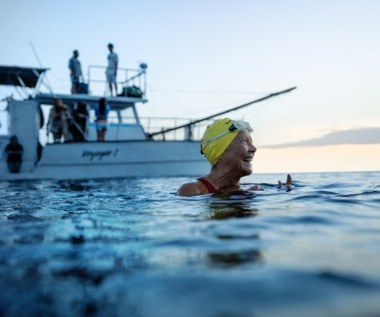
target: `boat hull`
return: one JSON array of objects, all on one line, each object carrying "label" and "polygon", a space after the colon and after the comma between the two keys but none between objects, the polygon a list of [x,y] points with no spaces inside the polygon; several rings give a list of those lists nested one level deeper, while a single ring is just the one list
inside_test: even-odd
[{"label": "boat hull", "polygon": [[0,179],[6,180],[29,179],[55,179],[60,180],[79,179],[146,177],[198,176],[208,172],[210,166],[206,159],[199,152],[199,142],[193,141],[164,141],[142,140],[140,141],[90,142],[54,144],[47,144],[43,149],[41,159],[37,162],[24,162],[19,173],[9,173],[6,167],[6,162],[2,161],[2,165]]}]

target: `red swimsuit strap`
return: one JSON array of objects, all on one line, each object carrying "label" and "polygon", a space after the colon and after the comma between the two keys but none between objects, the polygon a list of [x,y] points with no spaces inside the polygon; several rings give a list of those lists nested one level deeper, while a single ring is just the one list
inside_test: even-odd
[{"label": "red swimsuit strap", "polygon": [[202,177],[203,178],[198,178],[197,180],[201,182],[207,189],[209,193],[216,193],[217,191],[215,187],[206,179]]}]

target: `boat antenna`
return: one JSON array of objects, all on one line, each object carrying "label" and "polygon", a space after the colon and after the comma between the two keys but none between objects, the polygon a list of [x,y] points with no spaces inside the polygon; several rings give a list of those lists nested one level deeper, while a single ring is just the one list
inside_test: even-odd
[{"label": "boat antenna", "polygon": [[157,132],[151,133],[148,134],[149,137],[154,137],[152,136],[163,134],[179,129],[189,127],[193,125],[219,116],[230,112],[235,111],[248,106],[265,100],[285,93],[288,93],[297,88],[296,86],[289,88],[281,91],[275,92],[263,97],[235,107],[226,110],[206,117],[192,121],[186,124],[178,126]]},{"label": "boat antenna", "polygon": [[[28,42],[30,43],[31,47],[36,58],[40,68],[45,68],[43,67],[36,50],[32,42],[33,41]],[[49,91],[52,95],[55,95],[52,89],[51,88],[50,82],[49,81],[47,75],[45,75],[46,81],[47,83],[45,84]]]}]

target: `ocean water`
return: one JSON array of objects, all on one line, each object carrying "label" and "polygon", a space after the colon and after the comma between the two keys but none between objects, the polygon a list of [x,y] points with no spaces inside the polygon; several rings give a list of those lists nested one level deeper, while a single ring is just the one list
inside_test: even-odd
[{"label": "ocean water", "polygon": [[293,174],[294,186],[290,192],[276,187],[277,179],[284,180],[286,175],[266,174],[254,174],[242,180],[244,189],[255,183],[262,184],[265,190],[261,192],[240,191],[233,194],[184,198],[175,196],[176,189],[190,178],[176,178],[70,181],[0,182],[0,316],[112,316],[161,317],[173,316],[222,317],[265,316],[380,316],[380,172]]}]

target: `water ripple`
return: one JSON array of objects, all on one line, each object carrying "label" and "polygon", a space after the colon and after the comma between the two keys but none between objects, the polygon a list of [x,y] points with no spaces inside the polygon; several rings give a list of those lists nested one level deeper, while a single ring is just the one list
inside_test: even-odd
[{"label": "water ripple", "polygon": [[[380,249],[379,211],[380,197],[379,173],[304,174],[292,175],[296,182],[289,193],[267,179],[282,179],[284,175],[254,175],[242,186],[242,190],[227,194],[208,195],[196,197],[178,197],[174,195],[179,185],[191,179],[181,178],[68,181],[0,182],[0,316],[86,316],[84,315],[154,317],[183,315],[204,317],[223,316],[375,316],[380,310]],[[265,191],[251,192],[246,189],[257,182]]]}]

